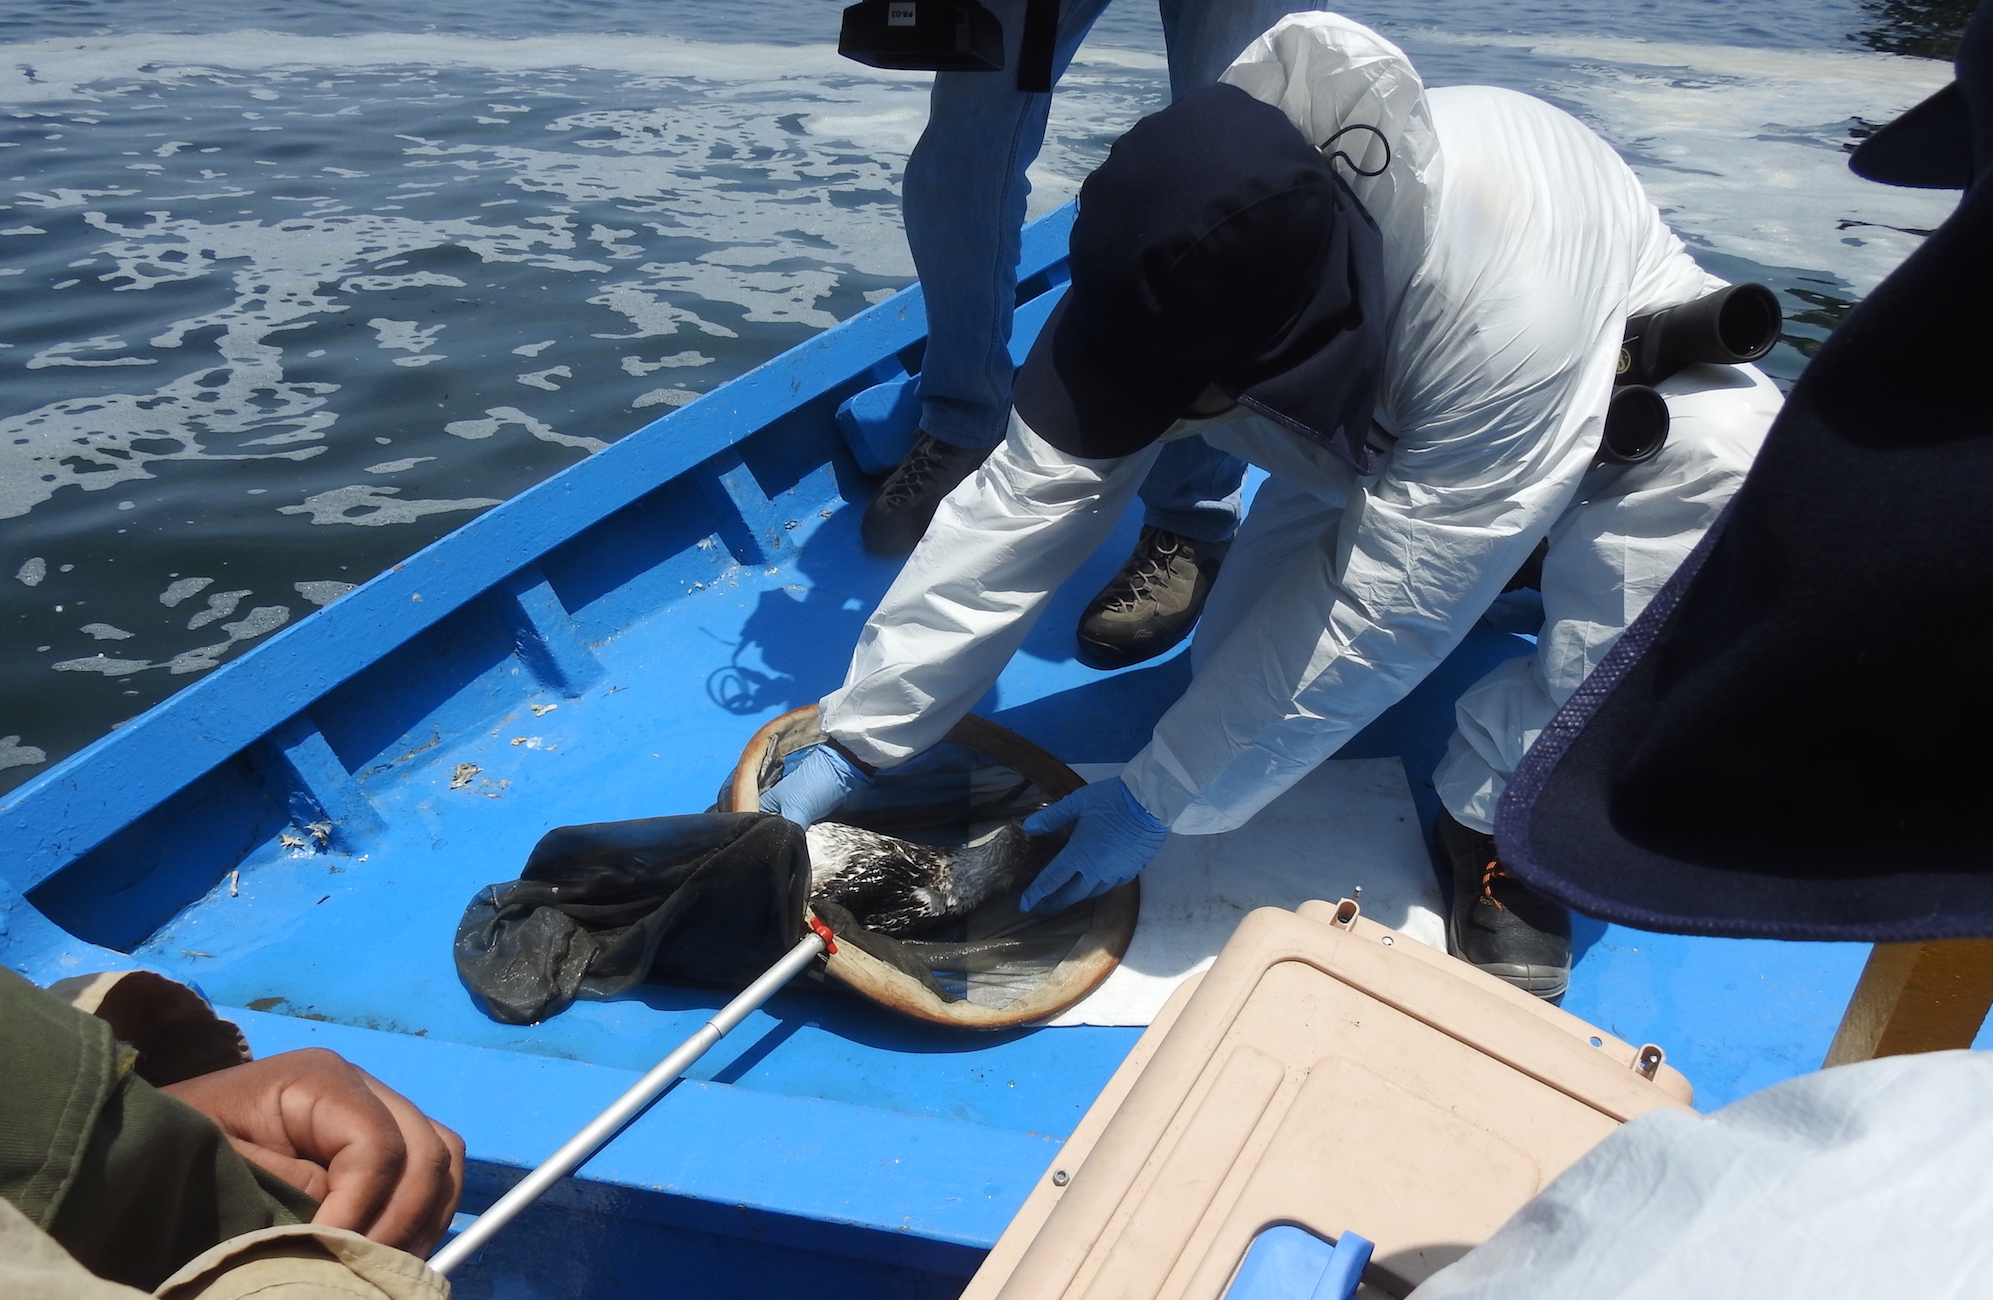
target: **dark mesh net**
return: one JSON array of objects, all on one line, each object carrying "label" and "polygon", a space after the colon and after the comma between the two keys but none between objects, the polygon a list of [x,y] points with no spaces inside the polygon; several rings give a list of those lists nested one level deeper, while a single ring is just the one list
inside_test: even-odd
[{"label": "dark mesh net", "polygon": [[492,1018],[507,1023],[533,1023],[564,1010],[576,998],[604,999],[645,981],[675,980],[743,986],[781,957],[802,931],[809,867],[803,833],[784,819],[758,814],[709,813],[557,828],[541,837],[518,880],[488,886],[472,899],[459,924],[454,950],[459,976]]},{"label": "dark mesh net", "polygon": [[[606,998],[647,980],[743,986],[776,960],[806,929],[806,901],[839,939],[826,974],[874,1001],[919,1018],[971,1027],[998,1028],[1050,1017],[1092,989],[1117,963],[1133,930],[1138,897],[1132,884],[1051,916],[1019,913],[1017,897],[1063,842],[1063,836],[1032,840],[1014,824],[1080,784],[1062,763],[994,724],[968,718],[943,743],[887,773],[808,833],[757,810],[761,792],[781,777],[786,756],[820,739],[813,708],[780,719],[758,734],[716,807],[706,813],[557,828],[535,845],[520,879],[483,888],[465,910],[454,945],[459,976],[494,1020],[528,1024],[558,1013],[577,998]],[[963,867],[992,861],[1002,868],[995,876]]]}]

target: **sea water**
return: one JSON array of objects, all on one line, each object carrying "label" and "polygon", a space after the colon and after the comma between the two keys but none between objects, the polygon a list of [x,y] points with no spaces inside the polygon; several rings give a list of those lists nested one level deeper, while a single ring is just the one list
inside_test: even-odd
[{"label": "sea water", "polygon": [[[0,788],[10,788],[480,512],[911,282],[898,216],[899,173],[925,119],[927,77],[876,71],[836,58],[834,0],[355,4],[330,0],[208,7],[150,0],[0,3]],[[1945,0],[1754,0],[1588,5],[1492,0],[1445,6],[1386,0],[1353,13],[1404,45],[1431,84],[1496,83],[1543,96],[1584,118],[1624,152],[1693,252],[1715,273],[1773,284],[1792,318],[1770,369],[1788,381],[1830,326],[1942,219],[1955,196],[1868,186],[1844,170],[1850,141],[1945,83],[1948,64],[1886,51],[1938,52],[1962,16]],[[1031,204],[1033,216],[1066,202],[1118,132],[1165,101],[1166,71],[1154,8],[1117,0],[1061,85]]]}]

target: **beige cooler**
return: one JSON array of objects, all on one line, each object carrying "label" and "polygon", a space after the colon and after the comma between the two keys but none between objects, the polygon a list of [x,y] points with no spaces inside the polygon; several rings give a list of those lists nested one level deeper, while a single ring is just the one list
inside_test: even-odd
[{"label": "beige cooler", "polygon": [[1249,914],[1205,977],[1179,990],[1096,1101],[966,1290],[963,1300],[1218,1300],[1256,1233],[1274,1223],[1296,1223],[1332,1239],[1351,1229],[1377,1244],[1362,1295],[1401,1295],[1481,1241],[1545,1184],[1621,1123],[1652,1108],[1686,1109],[1692,1090],[1652,1045],[1636,1048],[1501,982],[1364,918],[1348,900]]}]

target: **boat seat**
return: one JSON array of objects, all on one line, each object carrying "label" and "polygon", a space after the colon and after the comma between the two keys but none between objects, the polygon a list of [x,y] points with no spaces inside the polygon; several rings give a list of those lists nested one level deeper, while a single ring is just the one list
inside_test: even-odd
[{"label": "boat seat", "polygon": [[1251,912],[1204,976],[1181,987],[1088,1111],[963,1294],[971,1300],[1221,1300],[1254,1239],[1268,1226],[1291,1223],[1331,1241],[1350,1231],[1375,1244],[1360,1296],[1400,1296],[1483,1240],[1529,1198],[1620,1124],[1651,1109],[1688,1109],[1691,1087],[1653,1045],[1633,1046],[1494,978],[1360,916],[1356,903],[1346,900]]}]

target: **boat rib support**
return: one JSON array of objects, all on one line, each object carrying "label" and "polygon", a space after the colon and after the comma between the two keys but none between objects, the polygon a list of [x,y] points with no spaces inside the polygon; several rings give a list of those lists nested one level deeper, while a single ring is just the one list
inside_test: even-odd
[{"label": "boat rib support", "polygon": [[787,522],[736,452],[722,459],[718,471],[709,478],[702,476],[702,485],[707,485],[713,508],[720,517],[719,535],[738,565],[760,565],[774,563],[783,546]]},{"label": "boat rib support", "polygon": [[290,817],[299,828],[326,827],[322,838],[345,849],[356,840],[379,834],[384,828],[384,820],[307,713],[299,713],[256,744],[252,762],[284,795]]},{"label": "boat rib support", "polygon": [[535,564],[515,573],[496,595],[514,640],[516,653],[527,670],[545,689],[558,691],[568,698],[576,698],[604,677],[606,671],[595,653],[585,644],[575,623],[551,585]]}]

